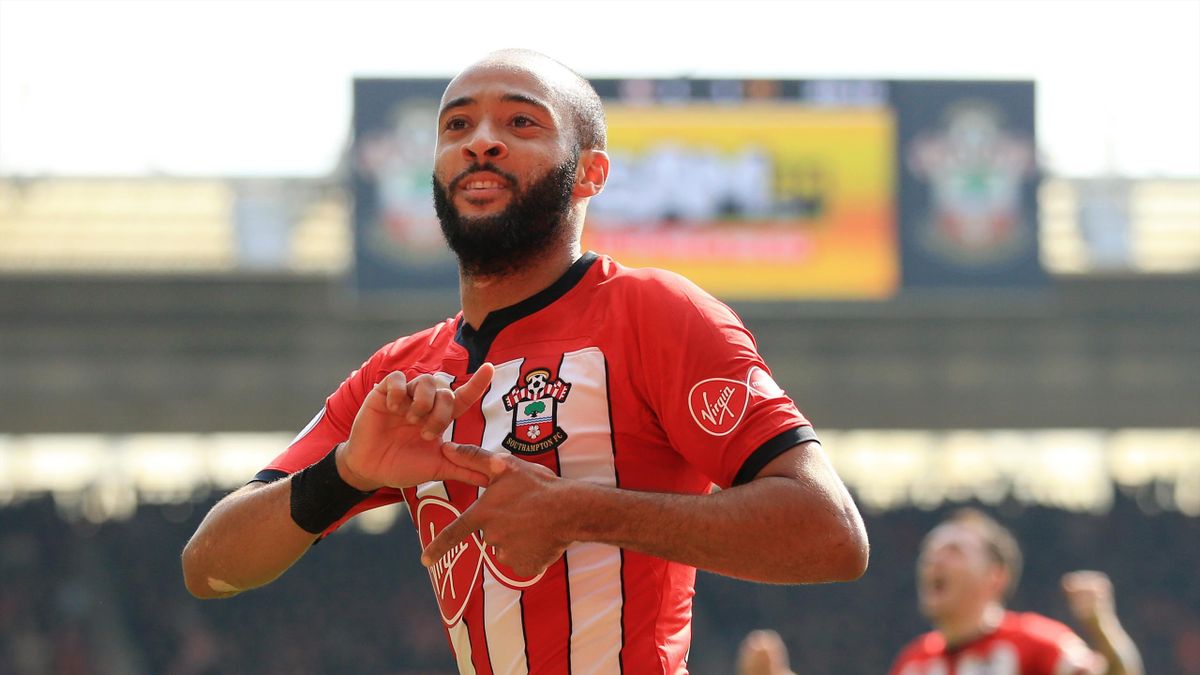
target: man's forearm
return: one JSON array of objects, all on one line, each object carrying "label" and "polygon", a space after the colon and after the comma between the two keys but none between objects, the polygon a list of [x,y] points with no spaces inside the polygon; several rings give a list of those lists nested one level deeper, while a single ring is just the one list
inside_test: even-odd
[{"label": "man's forearm", "polygon": [[199,598],[227,597],[268,583],[279,576],[308,550],[316,537],[295,524],[290,515],[290,480],[281,480],[271,484],[251,484],[229,495],[214,506],[185,547],[182,558],[185,582],[190,593]]},{"label": "man's forearm", "polygon": [[778,583],[810,583],[852,580],[862,575],[867,563],[867,541],[858,514],[850,500],[828,490],[816,490],[792,478],[771,476],[710,495],[685,495],[639,492],[594,486],[579,491],[570,510],[570,539],[605,543],[747,580]]},{"label": "man's forearm", "polygon": [[782,584],[816,583],[856,579],[865,572],[868,553],[865,528],[851,497],[816,443],[808,443],[785,452],[765,467],[753,481],[710,495],[671,495],[601,488],[581,489],[573,506],[579,539],[608,543],[738,578]]},{"label": "man's forearm", "polygon": [[1140,655],[1132,640],[1125,631],[1115,615],[1109,615],[1085,623],[1086,633],[1093,647],[1105,657],[1108,665],[1105,675],[1142,675],[1143,671]]},{"label": "man's forearm", "polygon": [[867,565],[868,547],[865,529],[852,499],[815,441],[795,446],[772,460],[748,483],[709,495],[644,492],[560,478],[548,468],[475,446],[446,443],[441,449],[454,463],[490,477],[483,495],[433,538],[422,554],[423,565],[435,565],[477,531],[496,552],[497,560],[530,577],[547,568],[572,542],[599,542],[749,580],[779,583],[795,583],[849,580],[860,577]]}]

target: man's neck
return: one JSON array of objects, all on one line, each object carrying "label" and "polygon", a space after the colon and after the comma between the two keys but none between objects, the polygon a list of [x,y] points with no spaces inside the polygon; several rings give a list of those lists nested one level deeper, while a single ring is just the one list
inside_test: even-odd
[{"label": "man's neck", "polygon": [[535,262],[515,272],[497,276],[477,277],[460,274],[460,295],[464,321],[477,330],[490,312],[519,303],[550,286],[567,272],[573,263],[581,257],[581,251],[577,241],[572,245],[554,247],[547,252],[538,254]]},{"label": "man's neck", "polygon": [[960,617],[947,618],[936,623],[936,630],[944,639],[948,647],[955,647],[965,644],[994,631],[999,627],[1005,612],[1004,607],[997,603],[993,602],[984,606],[981,611],[968,613]]}]

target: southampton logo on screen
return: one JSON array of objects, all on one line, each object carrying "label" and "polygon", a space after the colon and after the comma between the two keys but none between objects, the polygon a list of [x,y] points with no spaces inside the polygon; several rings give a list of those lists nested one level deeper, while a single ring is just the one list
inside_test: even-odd
[{"label": "southampton logo on screen", "polygon": [[557,425],[557,406],[567,398],[572,385],[558,378],[551,379],[550,370],[536,368],[525,375],[524,384],[513,387],[502,399],[506,410],[514,413],[512,430],[501,444],[515,455],[535,455],[544,453],[556,448],[568,438],[566,432]]}]

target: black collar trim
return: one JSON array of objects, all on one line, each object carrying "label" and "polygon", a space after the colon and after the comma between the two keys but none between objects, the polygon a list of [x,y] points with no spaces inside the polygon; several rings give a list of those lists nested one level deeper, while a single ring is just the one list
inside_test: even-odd
[{"label": "black collar trim", "polygon": [[513,305],[490,312],[477,330],[473,328],[460,316],[456,324],[455,341],[466,349],[469,357],[468,372],[473,373],[484,362],[494,340],[504,328],[519,320],[544,309],[574,288],[598,258],[597,254],[589,251],[585,253],[555,282],[541,291]]}]

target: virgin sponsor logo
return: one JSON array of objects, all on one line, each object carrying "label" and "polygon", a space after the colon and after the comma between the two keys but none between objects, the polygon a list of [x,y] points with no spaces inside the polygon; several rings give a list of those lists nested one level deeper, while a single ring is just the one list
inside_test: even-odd
[{"label": "virgin sponsor logo", "polygon": [[[481,569],[482,543],[477,534],[472,534],[470,538],[455,546],[427,569],[431,580],[442,617],[447,626],[454,626],[460,621],[470,596],[474,591]],[[420,501],[417,509],[416,520],[422,549],[426,548],[436,535],[462,514],[452,503],[436,498],[425,498]]]},{"label": "virgin sponsor logo", "polygon": [[765,370],[754,365],[748,372],[745,380],[741,381],[725,378],[709,378],[696,383],[689,392],[688,401],[689,409],[696,424],[705,432],[715,436],[723,436],[733,432],[744,417],[749,405],[751,393],[763,398],[773,398],[785,395],[783,391]]},{"label": "virgin sponsor logo", "polygon": [[[509,588],[519,589],[531,586],[541,579],[544,573],[531,578],[521,577],[496,559],[496,549],[485,544],[477,532],[455,546],[427,569],[443,621],[448,626],[454,626],[459,622],[476,588],[484,563],[495,579]],[[426,497],[419,501],[415,518],[422,548],[426,548],[440,532],[461,515],[461,511],[446,500],[435,497]]]},{"label": "virgin sponsor logo", "polygon": [[741,421],[748,404],[748,391],[745,383],[723,378],[710,378],[697,383],[689,393],[689,408],[695,422],[706,432],[715,436],[723,436],[733,431]]}]

